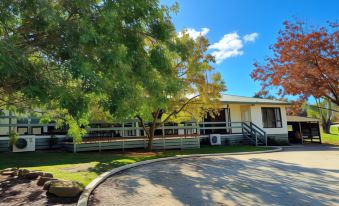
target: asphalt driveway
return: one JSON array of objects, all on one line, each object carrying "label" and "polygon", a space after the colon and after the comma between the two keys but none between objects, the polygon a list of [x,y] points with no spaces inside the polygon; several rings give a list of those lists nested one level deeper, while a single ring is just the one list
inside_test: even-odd
[{"label": "asphalt driveway", "polygon": [[339,205],[339,147],[319,146],[309,146],[300,148],[285,148],[284,152],[273,153],[216,157],[190,158],[160,162],[134,168],[113,176],[109,178],[95,189],[90,198],[89,205],[126,205],[130,206],[189,205],[195,206],[204,205],[329,205]]}]

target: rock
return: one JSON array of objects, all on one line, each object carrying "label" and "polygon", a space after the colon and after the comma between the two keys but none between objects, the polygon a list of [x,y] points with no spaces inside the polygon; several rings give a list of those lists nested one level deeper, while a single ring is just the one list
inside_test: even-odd
[{"label": "rock", "polygon": [[18,175],[20,178],[24,176],[22,175],[28,174],[30,171],[26,169],[19,169],[18,171]]},{"label": "rock", "polygon": [[60,181],[51,181],[50,185],[49,186],[48,193],[53,194],[59,197],[75,197],[79,195],[80,195],[84,188],[81,184],[75,181],[64,181],[58,180]]},{"label": "rock", "polygon": [[43,175],[43,172],[38,172],[32,171],[26,174],[24,174],[23,173],[22,178],[26,179],[30,179],[30,180],[38,178],[38,177]]},{"label": "rock", "polygon": [[58,180],[51,177],[48,177],[40,176],[37,182],[38,187],[39,186],[43,186],[47,181]]},{"label": "rock", "polygon": [[1,170],[1,174],[4,175],[8,175],[15,176],[12,174],[16,174],[16,173],[18,169],[19,168],[7,168],[3,170]]},{"label": "rock", "polygon": [[14,172],[15,174],[15,171],[2,171],[1,174],[4,175],[12,176]]},{"label": "rock", "polygon": [[43,173],[42,177],[46,177],[53,178],[53,174],[49,173]]},{"label": "rock", "polygon": [[16,172],[15,170],[11,176],[14,177],[14,176],[18,176],[19,172],[17,169]]},{"label": "rock", "polygon": [[15,171],[19,169],[16,167],[13,168],[7,168],[2,170],[1,172],[8,171]]},{"label": "rock", "polygon": [[60,180],[50,180],[48,181],[47,181],[44,183],[43,190],[48,190],[52,182],[58,181],[62,181]]}]

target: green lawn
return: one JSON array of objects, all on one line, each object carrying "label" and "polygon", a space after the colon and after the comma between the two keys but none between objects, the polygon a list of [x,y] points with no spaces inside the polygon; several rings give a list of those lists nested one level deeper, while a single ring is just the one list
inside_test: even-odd
[{"label": "green lawn", "polygon": [[331,126],[331,131],[330,129],[331,134],[321,133],[322,143],[330,144],[339,145],[339,134],[337,126]]},{"label": "green lawn", "polygon": [[248,146],[203,146],[202,148],[179,151],[153,152],[145,152],[141,151],[137,152],[128,152],[124,153],[112,152],[88,152],[82,153],[54,152],[40,151],[29,153],[0,153],[0,169],[11,167],[27,168],[33,170],[39,170],[53,173],[56,178],[68,180],[75,180],[85,185],[86,185],[99,175],[99,174],[117,167],[145,160],[179,155],[194,154],[201,154],[237,152],[258,151],[266,150],[271,148]]}]

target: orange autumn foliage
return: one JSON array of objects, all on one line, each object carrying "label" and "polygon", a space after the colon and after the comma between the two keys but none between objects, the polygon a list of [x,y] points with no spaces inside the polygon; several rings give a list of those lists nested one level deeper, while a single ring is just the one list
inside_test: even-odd
[{"label": "orange autumn foliage", "polygon": [[286,21],[284,24],[284,29],[279,32],[279,36],[276,43],[269,48],[273,51],[273,56],[266,58],[264,64],[254,63],[255,69],[250,76],[255,80],[261,82],[261,92],[267,91],[271,87],[277,87],[279,90],[279,95],[295,95],[300,97],[300,99],[304,100],[311,96],[318,98],[325,98],[338,105],[339,105],[339,38],[338,23],[328,23],[328,27],[312,28],[306,29],[304,23],[299,21],[291,22]]}]

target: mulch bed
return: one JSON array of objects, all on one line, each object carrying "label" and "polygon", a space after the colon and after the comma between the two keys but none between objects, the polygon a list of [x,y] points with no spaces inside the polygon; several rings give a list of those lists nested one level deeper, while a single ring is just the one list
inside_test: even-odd
[{"label": "mulch bed", "polygon": [[0,175],[0,206],[8,206],[39,205],[56,205],[61,206],[65,205],[70,206],[76,205],[78,198],[60,198],[53,195],[47,194],[45,190],[40,186],[37,185],[37,180],[31,180],[23,179],[16,177],[12,177],[8,176]]}]

